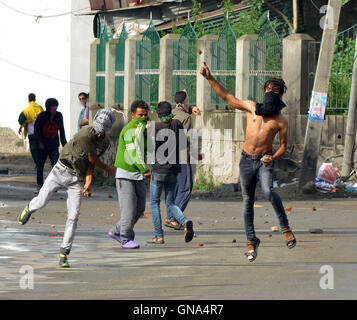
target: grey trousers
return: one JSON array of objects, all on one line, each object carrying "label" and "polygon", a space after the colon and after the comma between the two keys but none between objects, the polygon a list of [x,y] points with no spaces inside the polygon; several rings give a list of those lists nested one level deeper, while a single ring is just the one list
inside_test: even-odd
[{"label": "grey trousers", "polygon": [[62,166],[57,162],[46,179],[37,197],[33,198],[29,204],[29,211],[32,213],[46,206],[52,196],[58,189],[63,188],[67,189],[67,218],[63,241],[61,247],[61,253],[69,254],[71,249],[75,233],[80,212],[81,198],[83,186],[83,179],[71,174]]},{"label": "grey trousers", "polygon": [[146,200],[146,193],[145,180],[116,179],[116,185],[118,196],[120,211],[120,220],[110,231],[120,236],[122,243],[123,244],[135,238],[134,226],[145,210]]}]

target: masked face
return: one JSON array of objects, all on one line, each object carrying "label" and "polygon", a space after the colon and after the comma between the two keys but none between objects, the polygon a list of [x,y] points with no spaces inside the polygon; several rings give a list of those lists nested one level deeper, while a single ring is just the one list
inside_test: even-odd
[{"label": "masked face", "polygon": [[148,114],[148,110],[144,108],[137,108],[134,114],[132,111],[131,116],[132,114],[132,118],[144,118],[142,119],[146,118],[147,120]]},{"label": "masked face", "polygon": [[186,92],[186,96],[185,100],[181,103],[177,103],[176,106],[177,107],[181,107],[183,109],[188,113],[189,113],[190,107],[189,97],[186,91],[184,90],[182,90]]},{"label": "masked face", "polygon": [[55,117],[57,110],[58,107],[57,106],[54,106],[50,107],[50,118],[53,119]]},{"label": "masked face", "polygon": [[275,91],[269,91],[265,93],[264,100],[263,104],[257,103],[256,106],[256,113],[257,115],[266,116],[270,116],[280,114],[281,110],[286,106],[282,100],[281,101],[280,96],[279,94],[274,92]]},{"label": "masked face", "polygon": [[79,97],[79,101],[82,106],[85,106],[87,102],[87,100],[86,96],[82,95],[80,96]]},{"label": "masked face", "polygon": [[109,109],[103,109],[99,111],[98,111],[93,120],[93,127],[96,133],[100,135],[104,135],[108,136],[112,128],[112,126],[115,121],[115,115],[113,111]]}]

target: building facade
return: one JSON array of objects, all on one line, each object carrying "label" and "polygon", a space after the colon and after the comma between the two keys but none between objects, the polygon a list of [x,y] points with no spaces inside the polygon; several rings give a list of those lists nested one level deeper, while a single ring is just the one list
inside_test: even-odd
[{"label": "building facade", "polygon": [[71,137],[77,130],[77,120],[81,108],[78,102],[78,93],[82,91],[89,92],[89,52],[90,44],[93,39],[92,25],[93,17],[77,15],[91,8],[87,0],[54,0],[50,1],[36,0],[31,1],[19,0],[15,2],[8,0],[5,4],[0,4],[2,15],[0,23],[0,68],[1,72],[0,85],[1,90],[0,109],[0,127],[7,127],[17,132],[19,127],[18,118],[21,111],[28,106],[28,93],[35,93],[37,97],[37,102],[44,107],[47,98],[54,97],[59,101],[59,110],[63,115],[67,138]]}]

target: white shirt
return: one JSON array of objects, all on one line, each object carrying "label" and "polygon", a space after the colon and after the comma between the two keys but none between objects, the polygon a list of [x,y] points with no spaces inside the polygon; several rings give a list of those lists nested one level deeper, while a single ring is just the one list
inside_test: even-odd
[{"label": "white shirt", "polygon": [[28,135],[34,135],[34,126],[35,122],[34,121],[29,123],[28,123],[27,127]]}]

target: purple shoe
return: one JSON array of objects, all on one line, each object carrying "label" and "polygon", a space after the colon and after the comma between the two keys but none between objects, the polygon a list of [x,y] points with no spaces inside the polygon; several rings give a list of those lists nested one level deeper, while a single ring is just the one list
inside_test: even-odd
[{"label": "purple shoe", "polygon": [[108,235],[112,238],[120,243],[121,243],[121,240],[119,236],[114,233],[110,231],[109,233],[108,231]]},{"label": "purple shoe", "polygon": [[121,248],[126,249],[137,249],[141,247],[132,240],[130,240],[121,246],[123,247]]}]

